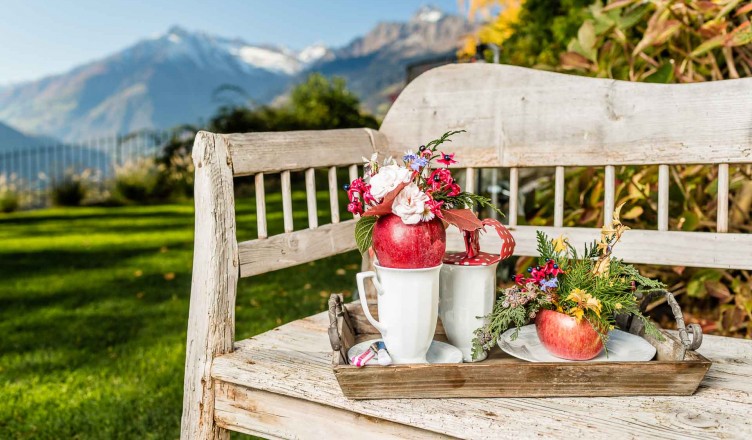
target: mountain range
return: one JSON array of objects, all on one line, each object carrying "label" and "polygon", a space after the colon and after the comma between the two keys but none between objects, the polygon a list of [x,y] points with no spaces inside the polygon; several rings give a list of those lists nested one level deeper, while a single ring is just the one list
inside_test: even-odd
[{"label": "mountain range", "polygon": [[312,72],[346,77],[349,88],[360,97],[366,110],[382,114],[404,83],[406,66],[414,62],[454,53],[463,35],[473,32],[473,25],[463,17],[447,14],[435,8],[423,6],[408,22],[383,22],[343,47],[329,48],[317,43],[297,52],[278,45],[251,44],[239,39],[230,39],[174,27],[158,37],[142,40],[127,48],[102,59],[79,66],[65,73],[0,89],[0,120],[22,132],[53,137],[67,141],[132,132],[141,129],[164,129],[187,123],[195,124],[213,115],[218,107],[229,102],[268,104],[288,92],[293,85]]}]

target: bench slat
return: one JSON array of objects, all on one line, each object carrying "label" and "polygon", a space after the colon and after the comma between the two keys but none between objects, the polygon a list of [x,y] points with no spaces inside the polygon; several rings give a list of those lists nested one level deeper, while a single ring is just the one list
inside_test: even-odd
[{"label": "bench slat", "polygon": [[386,143],[385,136],[371,129],[359,128],[355,129],[320,130],[314,131],[264,132],[221,135],[227,143],[231,153],[234,177],[264,172],[279,172],[285,170],[297,171],[313,167],[347,166],[362,162],[362,157],[369,157],[375,150],[375,143]]},{"label": "bench slat", "polygon": [[[752,270],[752,234],[673,231],[629,230],[614,251],[615,256],[631,263],[716,268]],[[518,226],[511,231],[516,241],[515,256],[537,256],[536,243],[536,231],[540,230],[553,237],[564,234],[578,251],[585,244],[600,238],[600,229],[592,228]],[[485,251],[498,253],[501,246],[500,238],[495,234],[481,234],[481,246]],[[447,250],[464,250],[464,243],[457,229],[453,227],[447,231]]]},{"label": "bench slat", "polygon": [[240,266],[240,277],[246,277],[298,265],[350,251],[356,248],[354,236],[354,231],[356,220],[349,220],[340,223],[321,226],[315,229],[301,230],[289,233],[276,235],[268,238],[245,241],[238,244],[238,251]]},{"label": "bench slat", "polygon": [[464,129],[468,132],[455,136],[447,149],[457,153],[462,166],[481,167],[502,166],[506,167],[595,166],[614,165],[742,163],[752,162],[752,87],[752,78],[677,85],[640,83],[583,77],[510,66],[477,63],[449,65],[430,70],[413,81],[401,94],[386,116],[380,130],[389,138],[390,151],[394,154],[416,146],[451,129]]}]

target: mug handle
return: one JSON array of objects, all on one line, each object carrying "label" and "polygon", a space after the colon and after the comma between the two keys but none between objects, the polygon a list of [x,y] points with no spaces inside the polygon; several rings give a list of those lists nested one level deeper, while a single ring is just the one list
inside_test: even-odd
[{"label": "mug handle", "polygon": [[371,278],[379,296],[384,294],[383,289],[379,281],[375,272],[371,271],[358,273],[356,276],[356,280],[359,293],[360,302],[365,315],[368,320],[383,336],[386,332],[386,328],[379,322],[375,320],[371,314],[368,306],[364,284],[365,279]]}]

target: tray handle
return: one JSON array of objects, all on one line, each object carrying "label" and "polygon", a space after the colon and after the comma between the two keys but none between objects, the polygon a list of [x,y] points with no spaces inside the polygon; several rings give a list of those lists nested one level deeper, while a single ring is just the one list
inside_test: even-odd
[{"label": "tray handle", "polygon": [[345,345],[342,340],[339,330],[339,321],[344,319],[343,304],[343,295],[334,293],[330,295],[328,303],[328,312],[330,323],[328,329],[328,333],[332,349],[339,352],[345,364],[349,364],[349,360],[347,354]]},{"label": "tray handle", "polygon": [[[640,307],[640,311],[644,313],[648,305],[655,297],[663,295],[670,306],[675,319],[680,340],[682,347],[678,355],[679,360],[684,360],[687,350],[695,351],[701,346],[703,337],[701,327],[696,324],[685,324],[683,314],[679,305],[674,295],[669,291],[662,289],[650,290],[652,291],[643,292],[642,297],[642,301]],[[634,333],[641,333],[643,330],[641,320],[631,320],[631,329],[635,329]]]}]

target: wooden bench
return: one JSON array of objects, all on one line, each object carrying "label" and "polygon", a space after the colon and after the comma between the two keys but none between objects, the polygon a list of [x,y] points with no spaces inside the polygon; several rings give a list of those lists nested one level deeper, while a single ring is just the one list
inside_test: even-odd
[{"label": "wooden bench", "polygon": [[[614,208],[615,165],[659,165],[657,230],[631,230],[617,252],[628,262],[752,270],[752,234],[728,233],[729,164],[752,163],[752,79],[681,85],[660,85],[593,79],[500,65],[470,64],[445,66],[423,74],[403,91],[378,130],[356,129],[303,132],[230,134],[198,133],[194,146],[196,229],[181,437],[185,439],[228,438],[228,429],[269,438],[498,438],[558,437],[663,438],[752,438],[752,341],[706,336],[699,352],[714,362],[699,390],[690,397],[442,399],[354,401],[343,396],[332,371],[327,312],[290,323],[247,340],[234,341],[234,309],[238,277],[249,277],[354,250],[354,221],[339,218],[337,167],[347,167],[354,178],[362,158],[376,152],[397,156],[452,128],[468,130],[451,145],[467,170],[465,188],[472,192],[478,168],[509,168],[510,196],[508,223],[517,241],[517,255],[535,255],[535,229],[543,229],[550,235],[566,234],[574,243],[594,239],[598,229],[563,227],[565,167],[605,167],[604,218],[609,219]],[[717,232],[669,231],[669,165],[700,163],[719,167]],[[519,173],[523,167],[555,167],[555,212],[551,227],[517,226]],[[232,177],[255,175],[259,239],[237,243]],[[268,237],[265,216],[264,175],[280,172],[285,233]],[[293,231],[290,172],[305,170],[310,228]],[[318,225],[314,175],[316,168],[328,168],[332,224]],[[463,249],[458,232],[449,231],[449,249]],[[490,233],[483,238],[483,248],[500,248]]]}]

